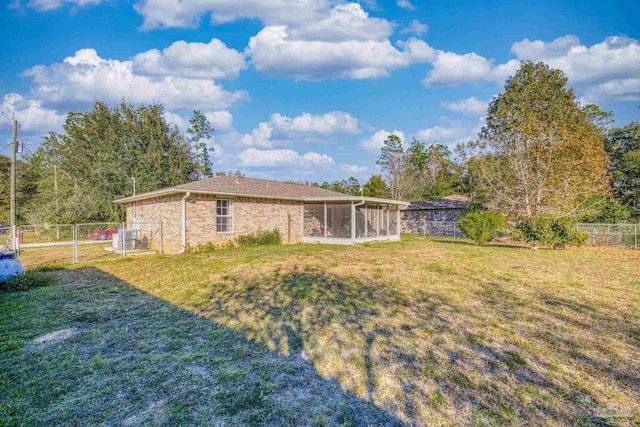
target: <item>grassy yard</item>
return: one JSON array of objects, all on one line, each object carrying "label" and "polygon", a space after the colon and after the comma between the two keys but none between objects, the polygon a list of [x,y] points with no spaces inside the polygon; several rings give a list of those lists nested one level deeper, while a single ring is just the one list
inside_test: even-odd
[{"label": "grassy yard", "polygon": [[402,242],[350,247],[307,245],[239,249],[172,257],[149,257],[109,261],[56,272],[60,283],[50,287],[0,296],[0,425],[84,425],[102,423],[109,425],[405,425],[640,425],[640,251],[591,248],[556,251],[493,246],[480,247],[461,241],[404,236]]}]

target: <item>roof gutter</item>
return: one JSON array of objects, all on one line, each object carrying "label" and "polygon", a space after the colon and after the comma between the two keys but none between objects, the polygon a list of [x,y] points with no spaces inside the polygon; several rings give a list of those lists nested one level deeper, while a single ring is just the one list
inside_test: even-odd
[{"label": "roof gutter", "polygon": [[182,245],[180,253],[181,254],[187,251],[187,226],[186,219],[187,221],[186,210],[186,202],[191,194],[188,190],[185,195],[181,200],[181,229]]}]

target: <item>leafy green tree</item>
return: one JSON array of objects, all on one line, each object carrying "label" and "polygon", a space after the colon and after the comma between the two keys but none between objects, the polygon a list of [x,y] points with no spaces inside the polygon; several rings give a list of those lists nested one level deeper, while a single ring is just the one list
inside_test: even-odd
[{"label": "leafy green tree", "polygon": [[144,192],[191,181],[197,176],[199,165],[189,143],[176,127],[166,124],[162,105],[158,104],[135,106],[123,102],[111,107],[102,102],[96,102],[92,110],[81,113],[69,112],[61,133],[50,133],[39,148],[28,160],[38,172],[37,188],[38,194],[33,200],[33,214],[40,222],[63,222],[120,220],[123,216],[123,207],[113,203],[114,199],[132,195],[132,177],[136,178],[138,192]]},{"label": "leafy green tree", "polygon": [[229,170],[227,171],[216,171],[214,175],[217,176],[228,176],[241,177],[245,177],[245,174],[239,170]]},{"label": "leafy green tree", "polygon": [[463,232],[470,238],[477,243],[482,245],[487,243],[498,236],[500,231],[507,226],[507,222],[506,218],[502,213],[494,211],[479,211],[468,213],[458,221],[458,225]]},{"label": "leafy green tree", "polygon": [[214,130],[207,118],[202,114],[200,110],[194,110],[193,116],[190,120],[190,126],[186,132],[190,135],[189,140],[194,146],[199,166],[199,175],[206,178],[213,176],[212,164],[209,153],[214,151],[214,148],[207,146],[206,141],[211,139]]},{"label": "leafy green tree", "polygon": [[372,175],[368,181],[368,182],[363,185],[363,195],[367,197],[384,198],[390,197],[389,196],[390,191],[386,183],[382,178],[381,175]]},{"label": "leafy green tree", "polygon": [[640,219],[640,122],[634,121],[622,127],[614,128],[609,131],[605,140],[605,145],[611,159],[611,172],[613,179],[614,193],[618,200],[629,208],[631,216],[638,220]]},{"label": "leafy green tree", "polygon": [[614,123],[613,112],[609,111],[605,111],[601,109],[598,105],[594,104],[588,104],[581,108],[589,119],[597,128],[602,138],[606,137],[607,134],[612,124]]},{"label": "leafy green tree", "polygon": [[559,249],[568,246],[581,246],[586,242],[587,235],[577,230],[575,222],[570,218],[560,218],[544,214],[533,217],[525,218],[517,223],[513,236],[516,240],[522,240],[530,244],[535,248],[546,245],[550,246],[555,249]]},{"label": "leafy green tree", "polygon": [[[18,160],[16,166],[17,174],[16,181],[17,185],[16,190],[16,215],[18,224],[25,222],[29,211],[29,205],[31,200],[37,192],[37,187],[36,182],[38,178],[37,171],[32,167],[30,163]],[[10,220],[10,178],[11,158],[0,154],[0,224],[9,224]]]},{"label": "leafy green tree", "polygon": [[579,216],[594,209],[589,203],[594,197],[606,195],[609,190],[609,177],[607,171],[609,160],[596,126],[591,123],[586,113],[580,109],[572,89],[566,87],[567,79],[561,71],[550,68],[542,62],[536,64],[523,61],[518,72],[507,80],[504,91],[493,98],[489,105],[486,123],[479,135],[479,140],[467,145],[470,152],[470,166],[474,184],[480,187],[480,192],[490,207],[517,218],[530,217],[542,214],[557,216]]},{"label": "leafy green tree", "polygon": [[414,138],[409,150],[409,160],[418,177],[418,185],[416,190],[415,198],[424,199],[428,200],[462,192],[462,170],[452,159],[452,152],[445,146],[436,142],[428,146]]},{"label": "leafy green tree", "polygon": [[355,196],[358,196],[363,194],[363,188],[360,183],[355,177],[352,176],[343,182],[347,190],[347,194]]},{"label": "leafy green tree", "polygon": [[396,135],[390,134],[383,144],[379,160],[376,162],[381,168],[389,189],[390,197],[396,200],[404,200],[410,198],[415,191],[417,180],[417,175],[411,164],[411,155],[408,151],[404,149],[401,139]]}]

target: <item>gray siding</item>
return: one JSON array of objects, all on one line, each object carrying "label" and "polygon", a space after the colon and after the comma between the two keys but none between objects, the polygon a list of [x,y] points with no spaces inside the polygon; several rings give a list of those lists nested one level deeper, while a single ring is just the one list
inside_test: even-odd
[{"label": "gray siding", "polygon": [[[402,232],[410,232],[423,234],[425,230],[425,223],[429,221],[429,229],[436,231],[430,234],[439,234],[438,230],[442,228],[442,235],[446,235],[451,227],[450,223],[457,222],[465,214],[465,210],[459,209],[450,209],[430,210],[407,210],[401,211],[401,220]],[[437,210],[440,214],[440,220],[437,219]],[[439,222],[443,227],[438,227]]]}]

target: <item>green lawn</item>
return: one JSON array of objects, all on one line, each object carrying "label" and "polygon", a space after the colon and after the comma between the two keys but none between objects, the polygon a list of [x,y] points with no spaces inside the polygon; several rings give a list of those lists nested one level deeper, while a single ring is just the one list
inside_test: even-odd
[{"label": "green lawn", "polygon": [[303,245],[238,249],[170,257],[158,256],[109,261],[51,273],[60,279],[55,286],[0,296],[0,425],[141,425],[403,425],[638,425],[640,416],[640,251],[592,248],[552,251],[497,246],[479,247],[464,241],[403,236],[402,242],[350,247]]}]

